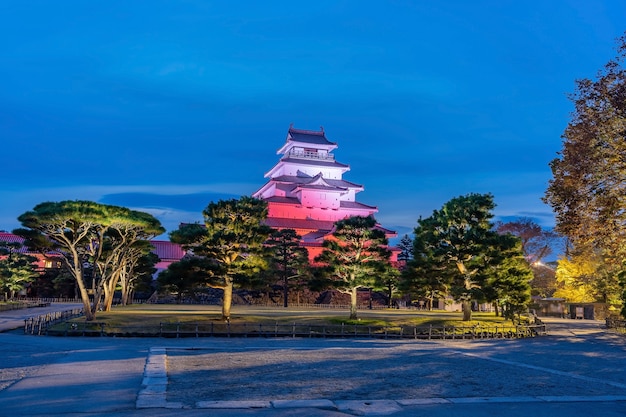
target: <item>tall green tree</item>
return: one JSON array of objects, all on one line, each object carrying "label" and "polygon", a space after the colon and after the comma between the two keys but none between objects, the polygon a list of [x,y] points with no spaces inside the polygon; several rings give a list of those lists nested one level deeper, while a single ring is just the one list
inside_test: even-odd
[{"label": "tall green tree", "polygon": [[484,256],[485,267],[481,272],[482,290],[487,301],[495,304],[497,314],[501,311],[503,316],[512,320],[515,314],[519,315],[526,310],[530,300],[531,290],[530,283],[533,278],[533,272],[523,252],[521,239],[517,236],[509,233],[493,237],[493,242]]},{"label": "tall green tree", "polygon": [[103,236],[102,247],[97,257],[96,266],[101,279],[104,292],[104,299],[103,303],[105,311],[110,311],[116,289],[121,283],[122,297],[127,304],[132,282],[137,277],[132,276],[134,268],[141,257],[148,254],[151,249],[149,240],[165,232],[159,221],[150,214],[121,207],[107,206],[109,218],[107,229]]},{"label": "tall green tree", "polygon": [[[42,253],[54,251],[58,253],[65,266],[75,279],[84,306],[85,316],[88,321],[93,321],[105,295],[105,306],[109,306],[116,286],[119,281],[119,272],[131,253],[127,248],[135,242],[152,237],[164,231],[159,222],[149,214],[134,211],[121,207],[101,204],[89,201],[72,201],[50,202],[42,203],[17,218],[24,227],[13,232],[25,238],[27,246]],[[91,274],[91,283],[87,282],[86,274],[89,270]]]},{"label": "tall green tree", "polygon": [[485,280],[489,275],[487,270],[500,260],[492,254],[498,249],[501,241],[500,237],[494,230],[491,221],[493,217],[492,210],[496,207],[491,194],[472,194],[454,198],[444,204],[440,210],[435,210],[429,218],[418,220],[418,225],[414,231],[414,257],[426,264],[426,268],[447,281],[444,285],[455,300],[461,302],[463,311],[463,320],[471,321],[472,303],[486,300],[484,289]]},{"label": "tall green tree", "polygon": [[354,216],[336,222],[333,238],[324,241],[322,253],[316,257],[315,261],[324,265],[324,275],[327,279],[327,285],[342,293],[350,294],[350,319],[357,319],[357,295],[358,289],[375,287],[377,283],[377,277],[386,273],[391,253],[388,248],[388,242],[384,232],[376,227],[376,220],[371,216],[366,217]]},{"label": "tall green tree", "polygon": [[617,56],[609,61],[594,79],[585,78],[576,81],[576,91],[569,96],[574,105],[574,111],[562,137],[562,148],[558,156],[550,164],[552,175],[543,201],[551,205],[556,215],[556,231],[569,239],[579,259],[584,259],[580,255],[585,253],[601,257],[605,265],[602,269],[611,271],[609,275],[615,284],[626,259],[626,198],[626,180],[626,93],[626,70],[624,63],[626,56],[626,34],[618,40]]},{"label": "tall green tree", "polygon": [[268,246],[270,259],[270,269],[279,275],[283,289],[283,306],[288,308],[288,300],[290,280],[298,279],[306,275],[309,266],[307,249],[300,245],[301,237],[292,229],[284,229],[273,231],[265,244]]},{"label": "tall green tree", "polygon": [[64,201],[60,202],[47,202],[39,204],[31,210],[17,217],[25,229],[16,229],[14,233],[26,238],[27,246],[36,248],[43,252],[52,251],[58,252],[65,265],[76,281],[83,304],[86,319],[90,321],[95,318],[99,303],[100,292],[95,289],[96,285],[92,285],[92,289],[95,293],[93,304],[89,296],[88,285],[84,279],[85,267],[94,261],[93,257],[97,252],[96,246],[102,245],[102,237],[108,225],[106,209],[103,205],[88,201]]},{"label": "tall green tree", "polygon": [[267,218],[267,203],[263,200],[247,196],[238,199],[222,200],[210,203],[203,212],[204,220],[204,226],[196,224],[185,225],[170,234],[170,241],[181,244],[186,248],[191,249],[195,255],[206,257],[213,265],[212,277],[208,280],[207,285],[214,288],[223,289],[222,316],[223,320],[229,320],[231,311],[233,290],[234,286],[243,284],[253,275],[268,267],[264,252],[264,244],[272,230],[262,222]]},{"label": "tall green tree", "polygon": [[448,265],[443,260],[441,257],[435,257],[431,247],[428,246],[428,242],[421,237],[412,241],[411,257],[402,271],[400,286],[403,292],[411,294],[411,298],[426,299],[426,309],[432,310],[435,299],[444,298],[449,295],[449,289],[451,282],[451,277]]}]

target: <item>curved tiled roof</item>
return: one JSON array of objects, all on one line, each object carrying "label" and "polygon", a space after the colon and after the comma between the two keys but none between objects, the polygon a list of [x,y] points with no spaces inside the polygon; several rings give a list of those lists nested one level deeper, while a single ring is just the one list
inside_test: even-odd
[{"label": "curved tiled roof", "polygon": [[[283,175],[281,176],[274,177],[270,179],[276,182],[298,184],[304,184],[308,183],[316,177],[304,176],[293,176]],[[354,183],[341,179],[333,179],[323,178],[325,182],[332,185],[337,187],[350,188],[363,188],[363,186],[358,184]]]},{"label": "curved tiled roof", "polygon": [[265,224],[271,227],[285,229],[285,228],[298,229],[321,230],[325,230],[329,231],[333,228],[335,221],[330,221],[307,219],[280,218],[276,217],[270,217],[265,220]]},{"label": "curved tiled roof", "polygon": [[[11,233],[5,232],[0,232],[0,242],[15,243],[23,244],[25,239],[21,237]],[[31,253],[27,247],[23,246],[21,246],[14,252],[26,254]]]},{"label": "curved tiled roof", "polygon": [[293,197],[292,197],[271,196],[273,197],[266,198],[265,201],[274,203],[293,204],[299,204],[300,202],[297,198]]},{"label": "curved tiled roof", "polygon": [[336,143],[328,141],[323,130],[319,131],[303,130],[290,127],[288,133],[291,140],[304,143],[318,144],[331,145],[336,145]]},{"label": "curved tiled roof", "polygon": [[367,209],[372,210],[377,210],[377,206],[371,206],[361,203],[354,201],[340,201],[340,206],[343,208]]},{"label": "curved tiled roof", "polygon": [[331,192],[341,192],[345,193],[348,189],[344,187],[338,187],[329,185],[321,184],[301,184],[296,187],[299,189],[308,189],[325,190]]}]

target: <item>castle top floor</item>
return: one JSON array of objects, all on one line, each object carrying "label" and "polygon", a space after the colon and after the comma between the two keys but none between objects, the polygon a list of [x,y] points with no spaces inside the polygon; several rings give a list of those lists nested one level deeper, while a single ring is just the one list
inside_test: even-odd
[{"label": "castle top floor", "polygon": [[328,161],[334,161],[334,156],[331,152],[337,148],[337,144],[328,140],[322,127],[320,131],[305,130],[297,129],[290,126],[285,144],[277,151],[277,154],[283,154],[283,158],[302,159]]}]

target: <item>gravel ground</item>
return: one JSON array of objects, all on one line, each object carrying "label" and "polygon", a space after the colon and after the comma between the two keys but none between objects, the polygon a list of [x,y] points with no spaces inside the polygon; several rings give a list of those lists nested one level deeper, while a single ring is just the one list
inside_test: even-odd
[{"label": "gravel ground", "polygon": [[[167,349],[167,362],[169,382],[166,399],[191,405],[197,401],[326,399],[334,400],[375,399],[406,399],[448,397],[495,397],[500,396],[595,395],[624,394],[623,388],[598,383],[590,384],[577,378],[592,378],[568,372],[568,364],[558,364],[561,369],[552,372],[515,362],[508,363],[460,353],[466,348],[471,355],[498,350],[502,344],[461,344],[449,346],[405,343],[401,345],[380,345],[374,348],[302,348],[246,349],[229,351],[205,349]],[[508,344],[506,351],[514,358],[516,349],[523,348],[523,341]]]}]

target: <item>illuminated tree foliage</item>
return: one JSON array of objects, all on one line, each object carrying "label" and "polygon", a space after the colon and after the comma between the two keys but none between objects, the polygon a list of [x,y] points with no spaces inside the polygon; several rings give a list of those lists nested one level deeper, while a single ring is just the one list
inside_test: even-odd
[{"label": "illuminated tree foliage", "polygon": [[448,202],[439,210],[435,210],[430,218],[418,219],[418,225],[414,231],[414,260],[410,262],[407,277],[414,279],[416,284],[425,282],[429,291],[446,292],[462,304],[463,320],[467,321],[471,320],[471,302],[496,301],[508,297],[511,308],[522,308],[529,300],[528,287],[528,274],[511,270],[515,265],[506,266],[512,259],[521,256],[521,250],[515,251],[517,239],[510,235],[503,236],[494,231],[491,221],[493,217],[492,211],[495,206],[491,194],[470,194],[454,198]]},{"label": "illuminated tree foliage", "polygon": [[571,119],[562,136],[563,144],[559,156],[550,163],[553,176],[543,199],[551,205],[556,215],[556,230],[569,239],[575,251],[599,256],[613,283],[617,283],[617,276],[626,258],[626,247],[624,243],[626,236],[626,189],[626,70],[623,65],[626,54],[626,35],[619,39],[617,56],[606,64],[594,80],[584,79],[576,80],[576,91],[570,97],[575,107]]},{"label": "illuminated tree foliage", "polygon": [[597,300],[593,283],[599,266],[600,259],[592,259],[588,256],[582,256],[572,256],[568,258],[563,258],[559,260],[556,272],[557,288],[555,293],[555,297],[564,298],[571,302],[593,302]]},{"label": "illuminated tree foliage", "polygon": [[350,295],[350,319],[357,319],[357,293],[359,288],[371,288],[377,285],[377,278],[387,273],[391,252],[387,249],[388,242],[384,232],[376,227],[376,220],[371,216],[366,217],[354,216],[336,222],[333,238],[324,241],[322,253],[314,261],[324,265],[322,269],[327,285],[342,293]]},{"label": "illuminated tree foliage", "polygon": [[211,275],[206,284],[213,288],[223,289],[222,314],[222,320],[229,320],[231,310],[234,285],[240,285],[244,283],[257,273],[267,268],[267,263],[264,252],[264,244],[272,230],[262,223],[267,216],[267,202],[251,197],[245,196],[238,199],[222,200],[210,203],[203,212],[204,220],[204,226],[196,224],[184,225],[170,234],[170,241],[181,244],[186,248],[191,249],[195,255],[204,257],[211,262]]},{"label": "illuminated tree foliage", "polygon": [[159,221],[150,214],[119,207],[108,206],[110,222],[104,234],[104,238],[95,263],[96,267],[103,282],[104,298],[103,304],[105,311],[110,311],[116,289],[119,284],[122,294],[122,303],[127,305],[129,296],[133,288],[133,284],[139,277],[134,274],[135,267],[141,258],[149,254],[153,248],[149,242],[149,240],[165,232]]},{"label": "illuminated tree foliage", "polygon": [[[17,218],[24,227],[13,232],[25,238],[27,246],[42,253],[53,251],[57,252],[67,268],[76,281],[84,307],[85,316],[88,321],[93,320],[101,305],[102,297],[105,296],[105,306],[110,307],[114,291],[120,279],[120,272],[134,256],[129,250],[130,246],[164,232],[159,222],[149,214],[138,212],[126,208],[79,200],[75,201],[47,202],[42,203]],[[86,280],[87,270],[91,273],[90,279]]]}]

